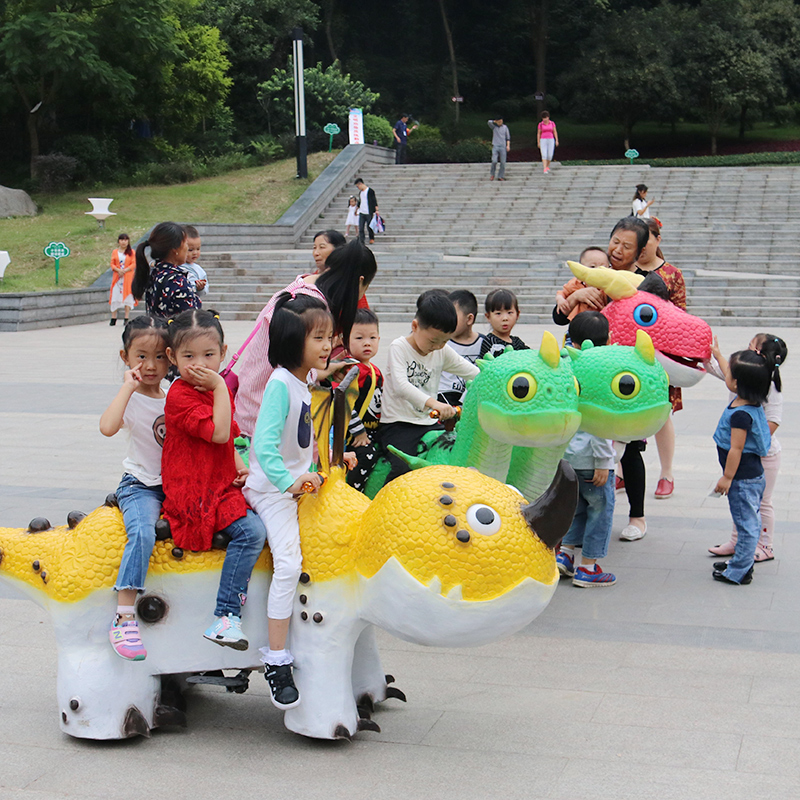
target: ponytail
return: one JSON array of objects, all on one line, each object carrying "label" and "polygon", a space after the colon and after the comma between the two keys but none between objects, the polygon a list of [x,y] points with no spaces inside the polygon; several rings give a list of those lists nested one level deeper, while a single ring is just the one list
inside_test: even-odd
[{"label": "ponytail", "polygon": [[179,248],[186,236],[186,232],[184,226],[174,222],[163,222],[156,225],[151,231],[148,239],[140,243],[136,249],[136,266],[132,286],[132,293],[135,299],[141,300],[147,288],[150,277],[150,266],[145,254],[146,248],[150,248],[152,258],[156,261],[163,260],[173,250]]},{"label": "ponytail", "polygon": [[771,380],[775,388],[779,393],[782,389],[782,385],[779,367],[784,363],[788,354],[788,349],[784,340],[772,334],[766,333],[759,333],[754,337],[757,343],[758,351],[764,358],[771,373]]},{"label": "ponytail", "polygon": [[349,336],[355,318],[359,297],[359,291],[362,280],[364,286],[368,286],[376,274],[377,266],[373,252],[355,239],[345,246],[336,248],[327,258],[325,271],[318,278],[315,285],[326,297],[334,322],[335,332],[341,332],[345,347],[349,346]]}]

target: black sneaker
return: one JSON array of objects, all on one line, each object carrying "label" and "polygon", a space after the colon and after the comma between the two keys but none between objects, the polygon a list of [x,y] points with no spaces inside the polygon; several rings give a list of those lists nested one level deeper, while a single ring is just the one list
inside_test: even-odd
[{"label": "black sneaker", "polygon": [[300,704],[300,696],[293,680],[292,665],[282,665],[278,666],[267,664],[265,674],[270,690],[272,703],[279,709],[290,709]]},{"label": "black sneaker", "polygon": [[109,325],[111,326],[115,326],[117,322],[117,318],[113,317],[110,319]]},{"label": "black sneaker", "polygon": [[[751,583],[753,578],[753,567],[751,567],[739,583],[727,577],[722,570],[714,569],[711,576],[716,580],[735,585],[747,585]],[[724,567],[728,567],[726,563]],[[715,564],[716,568],[719,565]]]}]

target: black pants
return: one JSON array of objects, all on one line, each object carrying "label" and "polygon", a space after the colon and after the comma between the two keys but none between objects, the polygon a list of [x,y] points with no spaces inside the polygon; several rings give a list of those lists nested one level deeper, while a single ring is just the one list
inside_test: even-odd
[{"label": "black pants", "polygon": [[396,164],[402,164],[406,162],[406,157],[407,143],[399,143],[395,142],[396,152]]},{"label": "black pants", "polygon": [[365,245],[365,235],[368,236],[370,243],[374,243],[374,233],[370,227],[369,229],[369,224],[372,218],[372,214],[363,214],[359,213],[359,234],[358,238],[361,243]]},{"label": "black pants", "polygon": [[378,430],[378,435],[380,442],[391,465],[391,470],[387,478],[386,483],[411,470],[406,462],[402,459],[389,453],[387,447],[391,445],[409,455],[416,455],[419,444],[423,436],[431,430],[440,431],[445,430],[440,422],[433,425],[421,425],[405,422],[395,422],[393,423],[380,423]]},{"label": "black pants", "polygon": [[349,471],[347,475],[347,483],[352,487],[359,491],[363,492],[368,480],[377,460],[376,447],[371,441],[368,445],[356,447],[351,444],[348,448],[356,454],[357,462],[355,469]]},{"label": "black pants", "polygon": [[646,441],[634,441],[627,444],[620,462],[625,483],[625,489],[630,507],[629,517],[638,518],[644,517],[644,502],[646,478],[646,473],[642,453],[646,447]]}]

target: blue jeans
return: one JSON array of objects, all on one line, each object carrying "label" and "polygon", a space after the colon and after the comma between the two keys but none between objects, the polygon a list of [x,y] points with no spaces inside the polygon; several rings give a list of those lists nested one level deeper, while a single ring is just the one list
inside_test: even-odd
[{"label": "blue jeans", "polygon": [[732,480],[728,494],[729,507],[738,536],[734,554],[724,573],[725,577],[740,583],[754,563],[754,557],[761,530],[760,506],[765,487],[765,478],[763,474],[755,478]]},{"label": "blue jeans", "polygon": [[591,481],[595,470],[575,470],[578,479],[579,497],[573,521],[562,543],[567,546],[582,545],[582,557],[590,559],[600,559],[606,556],[611,535],[614,506],[614,470],[609,470],[608,479],[603,486],[597,487]]},{"label": "blue jeans", "polygon": [[215,616],[235,615],[240,616],[242,607],[246,601],[247,589],[251,574],[266,541],[266,530],[258,515],[248,508],[247,514],[221,530],[231,537],[223,564],[216,604]]},{"label": "blue jeans", "polygon": [[141,593],[144,589],[144,582],[155,543],[155,525],[160,516],[164,495],[161,485],[147,486],[130,474],[125,473],[116,491],[117,498],[126,529],[127,541],[122,558],[115,590],[134,589]]}]

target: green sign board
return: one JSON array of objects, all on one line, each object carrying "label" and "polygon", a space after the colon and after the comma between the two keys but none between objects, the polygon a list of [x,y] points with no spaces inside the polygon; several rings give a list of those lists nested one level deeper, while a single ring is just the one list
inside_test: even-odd
[{"label": "green sign board", "polygon": [[55,263],[55,282],[58,286],[59,278],[59,273],[60,259],[69,256],[71,251],[63,242],[50,242],[44,249],[44,255],[53,258]]},{"label": "green sign board", "polygon": [[335,123],[328,123],[323,127],[323,131],[329,135],[329,153],[332,149],[332,140],[334,135],[340,133],[340,127]]},{"label": "green sign board", "polygon": [[624,157],[629,159],[632,166],[634,159],[639,157],[639,152],[635,149],[631,148],[624,153]]}]

